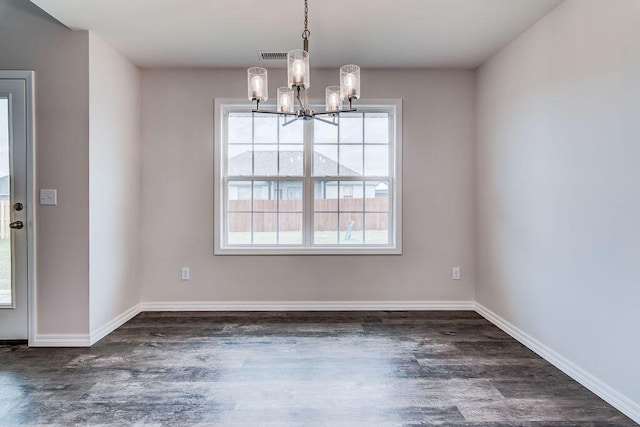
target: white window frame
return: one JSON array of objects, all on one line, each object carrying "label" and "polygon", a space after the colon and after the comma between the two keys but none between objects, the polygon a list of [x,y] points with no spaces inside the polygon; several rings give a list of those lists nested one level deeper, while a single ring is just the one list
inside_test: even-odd
[{"label": "white window frame", "polygon": [[[378,110],[390,113],[390,144],[393,143],[389,160],[390,181],[389,188],[389,245],[383,245],[319,245],[311,246],[313,231],[313,184],[319,177],[312,176],[313,144],[313,131],[306,132],[304,144],[304,176],[299,178],[276,176],[271,178],[278,180],[303,180],[303,245],[288,246],[278,245],[226,245],[224,241],[226,214],[226,188],[225,183],[226,149],[226,135],[225,116],[232,112],[250,112],[251,105],[245,99],[215,99],[214,108],[214,255],[396,255],[402,254],[402,99],[371,99],[358,102],[358,106],[364,113]],[[363,181],[366,177],[326,177],[332,181]],[[310,101],[311,106],[323,106],[322,100],[315,99]],[[273,110],[275,106],[269,104],[260,107]]]}]

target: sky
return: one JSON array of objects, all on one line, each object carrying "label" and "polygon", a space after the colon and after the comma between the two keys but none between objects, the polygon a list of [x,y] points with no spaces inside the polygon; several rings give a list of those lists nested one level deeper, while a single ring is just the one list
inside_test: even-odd
[{"label": "sky", "polygon": [[8,150],[9,146],[8,117],[9,119],[8,110],[8,99],[4,98],[0,98],[0,177],[5,176],[9,174],[9,159]]}]

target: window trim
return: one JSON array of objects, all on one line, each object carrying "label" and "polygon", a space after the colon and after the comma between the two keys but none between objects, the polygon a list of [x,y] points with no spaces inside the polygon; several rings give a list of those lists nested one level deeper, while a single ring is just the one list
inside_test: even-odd
[{"label": "window trim", "polygon": [[[214,255],[402,255],[402,122],[402,99],[369,99],[357,102],[360,107],[391,109],[393,127],[389,135],[394,137],[394,149],[390,158],[389,219],[391,244],[387,246],[343,245],[287,246],[263,245],[241,246],[223,246],[224,223],[226,202],[223,198],[226,193],[224,186],[224,168],[226,164],[223,143],[226,139],[227,126],[223,126],[225,113],[236,110],[249,111],[250,107],[244,99],[215,98],[214,103],[214,192]],[[311,168],[313,146],[305,139],[304,149],[305,154],[304,177],[295,180],[303,179],[303,197],[304,215],[313,216],[313,210],[309,211],[309,204],[313,204],[313,184],[315,180],[325,178],[313,176]],[[303,242],[308,240],[314,232],[310,226],[303,229]],[[337,180],[364,180],[364,177],[337,177]],[[323,105],[322,99],[311,99],[310,105]],[[264,109],[275,109],[273,104],[265,104]],[[286,177],[270,177],[281,179]]]}]

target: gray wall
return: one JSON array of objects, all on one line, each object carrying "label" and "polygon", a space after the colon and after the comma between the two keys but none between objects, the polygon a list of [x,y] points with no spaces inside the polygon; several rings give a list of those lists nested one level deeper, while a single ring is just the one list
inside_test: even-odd
[{"label": "gray wall", "polygon": [[37,335],[86,335],[97,330],[139,302],[139,238],[141,178],[140,95],[140,72],[117,52],[86,31],[72,31],[61,25],[28,1],[0,0],[0,69],[24,69],[36,71],[36,114],[37,136],[36,188],[58,188],[58,206],[37,206]]},{"label": "gray wall", "polygon": [[37,293],[37,334],[87,334],[89,330],[89,130],[89,83],[88,32],[73,32],[56,22],[29,1],[19,0],[0,0],[0,69],[36,70],[37,188],[58,188],[58,206],[37,207],[38,228],[37,249],[38,288]]},{"label": "gray wall", "polygon": [[[213,256],[213,98],[244,98],[246,91],[246,70],[201,69],[197,70],[144,70],[142,75],[143,185],[142,302],[201,301],[444,301],[470,301],[474,299],[475,274],[473,182],[474,71],[370,70],[363,71],[362,96],[369,98],[402,98],[404,119],[403,213],[404,253],[400,256]],[[311,97],[323,97],[324,87],[337,81],[337,70],[313,70]],[[273,69],[270,85],[272,89],[285,83],[286,70]],[[180,281],[180,266],[190,266],[192,279],[189,283]],[[451,266],[463,267],[463,281],[451,281]]]},{"label": "gray wall", "polygon": [[640,319],[640,224],[640,1],[567,0],[483,66],[478,72],[477,190],[478,210],[477,301],[639,405],[640,401],[639,333]]},{"label": "gray wall", "polygon": [[91,32],[89,38],[90,96],[90,146],[89,150],[90,180],[89,207],[90,223],[90,328],[92,334],[121,314],[139,303],[140,218],[141,182],[141,142],[140,119],[141,95],[140,91],[141,75],[139,70],[120,54]]}]

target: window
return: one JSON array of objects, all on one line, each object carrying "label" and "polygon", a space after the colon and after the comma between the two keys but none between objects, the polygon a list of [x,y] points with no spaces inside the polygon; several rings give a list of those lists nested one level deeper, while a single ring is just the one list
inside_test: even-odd
[{"label": "window", "polygon": [[252,114],[245,102],[216,100],[215,254],[401,254],[401,102],[395,100],[373,105],[359,104],[357,113],[344,113],[334,120],[337,125],[316,120],[299,120],[283,125],[284,119],[276,115]]}]

